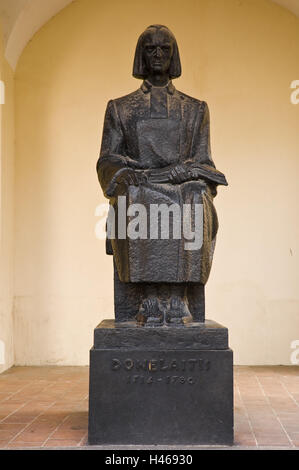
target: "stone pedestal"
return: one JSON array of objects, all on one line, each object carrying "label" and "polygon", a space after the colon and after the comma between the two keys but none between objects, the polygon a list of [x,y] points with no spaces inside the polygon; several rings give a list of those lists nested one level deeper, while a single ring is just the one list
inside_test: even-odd
[{"label": "stone pedestal", "polygon": [[105,320],[94,331],[94,346],[90,352],[89,436],[89,444],[158,445],[233,445],[233,353],[228,347],[228,330],[220,325],[208,320],[204,323],[189,323],[185,327],[171,328],[165,326],[156,328],[138,328],[132,323],[116,324],[111,320]]}]

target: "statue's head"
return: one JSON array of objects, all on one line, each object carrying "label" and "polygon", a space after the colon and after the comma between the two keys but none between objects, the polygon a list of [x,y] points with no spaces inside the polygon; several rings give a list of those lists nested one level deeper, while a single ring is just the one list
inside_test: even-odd
[{"label": "statue's head", "polygon": [[175,38],[171,31],[166,26],[160,25],[151,25],[142,33],[138,40],[135,55],[133,71],[133,76],[136,78],[146,79],[149,75],[168,74],[170,79],[177,78],[181,75],[181,63],[177,43]]}]

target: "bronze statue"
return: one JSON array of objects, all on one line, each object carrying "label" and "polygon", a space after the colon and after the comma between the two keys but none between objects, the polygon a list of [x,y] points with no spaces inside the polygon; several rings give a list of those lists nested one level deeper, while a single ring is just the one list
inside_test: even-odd
[{"label": "bronze statue", "polygon": [[[206,102],[190,97],[175,89],[172,80],[181,76],[181,66],[179,52],[175,37],[167,27],[159,25],[151,25],[143,32],[138,41],[134,60],[133,77],[143,80],[141,87],[129,95],[109,101],[106,112],[100,156],[97,165],[98,176],[103,191],[116,215],[116,236],[107,239],[107,253],[114,256],[115,322],[136,322],[140,326],[183,326],[188,322],[205,322],[204,289],[210,272],[218,227],[217,215],[213,203],[219,185],[227,185],[224,175],[216,169],[211,156],[209,111]],[[186,249],[186,237],[175,237],[151,236],[150,227],[151,219],[147,218],[147,236],[136,237],[119,236],[120,215],[120,201],[124,201],[126,212],[131,205],[141,205],[150,211],[150,207],[158,208],[165,204],[169,209],[169,223],[172,229],[179,216],[183,224],[183,209],[188,206],[192,209],[190,217],[191,225],[195,224],[196,207],[202,207],[201,242],[200,247]],[[174,208],[180,208],[182,213],[176,213]],[[132,220],[129,213],[125,222]]]}]

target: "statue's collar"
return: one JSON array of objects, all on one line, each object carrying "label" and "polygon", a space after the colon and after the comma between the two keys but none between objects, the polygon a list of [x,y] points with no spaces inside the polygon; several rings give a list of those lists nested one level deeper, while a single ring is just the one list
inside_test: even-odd
[{"label": "statue's collar", "polygon": [[[148,80],[144,80],[141,86],[141,90],[145,93],[146,93],[150,92],[153,87],[153,86]],[[166,88],[168,93],[172,95],[174,94],[175,90],[175,88],[171,80],[170,80],[166,86],[160,88]]]}]

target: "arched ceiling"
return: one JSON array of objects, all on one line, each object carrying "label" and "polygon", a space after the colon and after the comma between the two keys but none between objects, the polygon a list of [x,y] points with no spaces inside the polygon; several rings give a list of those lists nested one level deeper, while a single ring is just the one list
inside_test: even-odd
[{"label": "arched ceiling", "polygon": [[289,10],[297,16],[299,17],[299,0],[272,0],[273,2],[278,4]]},{"label": "arched ceiling", "polygon": [[2,21],[3,34],[4,38],[5,54],[7,60],[14,69],[22,52],[26,45],[37,31],[48,21],[60,11],[74,0],[0,0],[0,17]]},{"label": "arched ceiling", "polygon": [[[36,32],[48,21],[61,10],[74,0],[0,0],[0,17],[2,24],[6,59],[14,70],[22,52],[26,45]],[[299,17],[299,0],[271,0],[275,3],[287,9]]]}]

